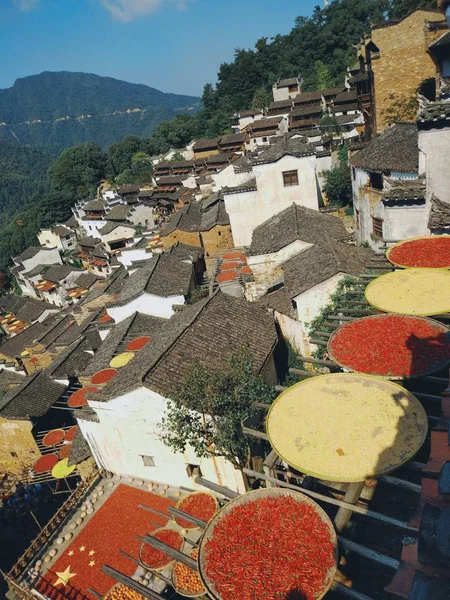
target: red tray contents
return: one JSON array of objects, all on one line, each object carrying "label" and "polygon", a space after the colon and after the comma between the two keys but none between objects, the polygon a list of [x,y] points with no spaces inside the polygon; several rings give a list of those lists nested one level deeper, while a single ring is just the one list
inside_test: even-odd
[{"label": "red tray contents", "polygon": [[99,319],[99,323],[104,324],[113,321],[112,317],[108,314],[103,314]]},{"label": "red tray contents", "polygon": [[327,591],[334,573],[335,561],[335,547],[331,536],[330,525],[323,521],[315,508],[308,503],[300,502],[289,496],[260,498],[236,505],[214,521],[213,529],[202,547],[202,572],[214,588],[214,595],[223,600],[251,600],[255,599],[274,600],[297,597],[312,600],[319,598]]},{"label": "red tray contents", "polygon": [[77,430],[78,430],[78,426],[74,426],[65,432],[65,440],[68,441],[72,441],[74,437]]},{"label": "red tray contents", "polygon": [[235,262],[226,262],[219,266],[219,270],[222,271],[230,271],[235,269],[239,267],[239,263]]},{"label": "red tray contents", "polygon": [[245,266],[240,269],[241,274],[246,275],[252,275],[253,273],[252,269],[248,266]]},{"label": "red tray contents", "polygon": [[[218,508],[217,500],[210,494],[203,492],[199,492],[197,493],[193,493],[181,500],[177,505],[177,509],[185,513],[202,520],[208,523],[213,518]],[[198,527],[191,522],[179,517],[175,518],[177,524],[184,529],[195,529]]]},{"label": "red tray contents", "polygon": [[128,351],[138,351],[142,349],[151,339],[149,336],[142,336],[137,338],[136,338],[128,343],[126,347],[127,352]]},{"label": "red tray contents", "polygon": [[69,458],[71,450],[72,444],[66,444],[62,446],[61,447],[58,454],[60,460],[62,460],[68,458]]},{"label": "red tray contents", "polygon": [[99,384],[103,384],[108,382],[116,376],[118,372],[115,368],[106,368],[94,374],[91,378],[91,383],[95,385]]},{"label": "red tray contents", "polygon": [[409,240],[401,243],[391,248],[387,254],[389,260],[396,265],[406,267],[429,268],[450,268],[450,236],[430,236],[428,237]]},{"label": "red tray contents", "polygon": [[[155,548],[147,543],[143,543],[140,549],[140,561],[149,568],[157,569],[161,569],[173,562],[173,559],[162,551]],[[171,529],[161,529],[151,534],[151,535],[161,541],[175,549],[180,551],[184,541],[181,535],[177,532]]]},{"label": "red tray contents", "polygon": [[95,387],[89,386],[76,391],[72,394],[68,400],[68,406],[72,408],[77,408],[88,404],[85,394],[88,392],[92,392],[94,393],[100,391]]},{"label": "red tray contents", "polygon": [[216,281],[219,283],[223,283],[234,280],[238,277],[238,275],[236,271],[224,271],[226,272],[221,272],[218,276],[217,274]]},{"label": "red tray contents", "polygon": [[343,325],[333,334],[328,343],[328,351],[332,359],[343,367],[355,372],[400,379],[418,376],[436,371],[445,366],[450,360],[450,331],[442,324],[431,319],[401,315],[378,315],[363,318]]},{"label": "red tray contents", "polygon": [[33,471],[36,473],[44,473],[52,470],[55,465],[59,462],[59,457],[55,454],[50,454],[43,456],[36,461],[33,467]]},{"label": "red tray contents", "polygon": [[233,260],[240,259],[242,255],[242,253],[238,251],[232,251],[223,255],[223,260]]},{"label": "red tray contents", "polygon": [[62,441],[65,437],[65,432],[61,429],[56,429],[49,432],[43,437],[42,444],[47,447],[51,447],[56,445]]}]

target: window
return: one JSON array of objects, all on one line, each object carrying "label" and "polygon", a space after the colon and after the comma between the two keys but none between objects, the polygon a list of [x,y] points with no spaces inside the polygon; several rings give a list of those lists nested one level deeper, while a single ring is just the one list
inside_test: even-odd
[{"label": "window", "polygon": [[373,235],[378,238],[383,238],[383,220],[378,218],[372,217],[372,225]]},{"label": "window", "polygon": [[218,231],[218,236],[221,236],[221,231]]},{"label": "window", "polygon": [[370,180],[370,186],[375,189],[380,190],[384,189],[383,188],[383,177],[382,173],[376,172],[372,172],[369,174]]},{"label": "window", "polygon": [[145,455],[141,455],[143,462],[144,466],[151,467],[156,467],[155,460],[154,462],[154,457]]},{"label": "window", "polygon": [[18,456],[16,452],[11,452],[10,455],[11,453],[11,457],[17,458],[17,456]]},{"label": "window", "polygon": [[360,230],[360,214],[359,210],[355,208],[355,223],[356,229]]},{"label": "window", "polygon": [[283,176],[284,186],[285,187],[295,186],[299,184],[298,179],[298,171],[294,170],[296,171],[291,171],[283,172]]},{"label": "window", "polygon": [[267,142],[268,140],[268,138],[267,137],[263,137],[262,140],[262,142]]},{"label": "window", "polygon": [[186,469],[188,477],[202,477],[202,473],[201,469],[199,465],[190,464],[186,464]]},{"label": "window", "polygon": [[354,167],[352,167],[352,175],[354,181],[356,178],[356,171]]}]

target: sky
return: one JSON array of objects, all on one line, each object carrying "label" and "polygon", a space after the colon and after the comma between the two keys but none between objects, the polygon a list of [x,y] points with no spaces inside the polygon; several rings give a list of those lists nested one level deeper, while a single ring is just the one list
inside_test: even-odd
[{"label": "sky", "polygon": [[296,15],[310,15],[315,5],[323,5],[323,0],[0,0],[0,88],[10,87],[17,78],[46,71],[73,71],[88,72],[151,86],[166,92],[201,95],[205,82],[215,82],[220,63],[232,61],[235,48],[251,48],[260,37],[271,37],[279,33],[287,33],[293,26]]}]

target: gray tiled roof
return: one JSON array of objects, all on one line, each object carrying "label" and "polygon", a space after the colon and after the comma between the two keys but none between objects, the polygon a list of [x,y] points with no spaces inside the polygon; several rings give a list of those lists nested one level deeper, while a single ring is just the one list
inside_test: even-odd
[{"label": "gray tiled roof", "polygon": [[277,87],[287,87],[289,86],[298,84],[299,82],[297,77],[293,77],[293,78],[280,79],[277,83]]},{"label": "gray tiled roof", "polygon": [[50,248],[43,246],[30,246],[17,257],[16,258],[17,260],[22,261],[28,260],[32,258],[38,254],[40,252],[47,252],[54,251],[54,248]]},{"label": "gray tiled roof", "polygon": [[230,144],[244,142],[247,136],[243,133],[237,133],[235,134],[228,134],[221,137],[219,143],[222,144]]},{"label": "gray tiled roof", "polygon": [[75,285],[83,288],[88,289],[97,282],[99,278],[95,275],[91,273],[82,273],[75,281]]},{"label": "gray tiled roof", "polygon": [[349,90],[339,94],[335,97],[333,101],[335,105],[344,103],[345,104],[355,102],[357,102],[357,98],[358,98],[356,90]]},{"label": "gray tiled roof", "polygon": [[130,233],[130,237],[133,237],[133,233],[135,228],[136,227],[132,224],[125,221],[118,222],[116,221],[108,221],[105,226],[100,229],[99,232],[102,236],[106,235],[110,233],[119,227],[122,227],[133,230],[133,232]]},{"label": "gray tiled roof", "polygon": [[421,128],[425,126],[430,126],[434,123],[439,124],[444,124],[448,127],[450,127],[450,102],[438,102],[429,104],[423,109],[420,112],[418,116],[418,126]]},{"label": "gray tiled roof", "polygon": [[319,101],[321,100],[322,96],[326,98],[336,96],[341,93],[345,92],[346,88],[342,86],[343,87],[331,88],[323,90],[318,90],[310,92],[304,92],[298,95],[294,99],[294,104],[296,105],[308,102]]},{"label": "gray tiled roof", "polygon": [[333,115],[338,112],[351,111],[355,111],[359,110],[359,106],[358,103],[346,103],[348,104],[344,104],[333,106],[330,111],[332,115]]},{"label": "gray tiled roof", "polygon": [[301,139],[294,139],[286,137],[275,144],[271,146],[260,154],[254,161],[254,164],[272,163],[277,161],[287,155],[298,157],[316,154],[312,146],[306,143]]},{"label": "gray tiled roof", "polygon": [[267,128],[272,128],[276,129],[281,121],[283,117],[279,116],[278,117],[274,117],[263,119],[258,120],[253,122],[250,126],[252,132],[256,132],[260,130],[269,129]]},{"label": "gray tiled roof", "polygon": [[366,146],[351,157],[350,162],[352,166],[375,171],[390,171],[414,173],[418,172],[419,155],[418,142],[418,131],[416,125],[411,123],[396,123],[378,137],[374,139]]},{"label": "gray tiled roof", "polygon": [[259,305],[263,306],[276,311],[282,314],[290,317],[295,318],[296,312],[293,306],[292,301],[287,292],[284,286],[279,289],[273,292],[267,294],[257,301]]},{"label": "gray tiled roof", "polygon": [[420,179],[414,180],[398,180],[386,178],[390,186],[389,190],[383,192],[383,201],[392,202],[398,202],[414,200],[425,201],[426,187],[424,180]]},{"label": "gray tiled roof", "polygon": [[356,276],[363,274],[371,256],[371,251],[367,249],[348,245],[342,242],[326,239],[321,243],[314,246],[287,261],[282,267],[284,274],[284,281],[287,293],[291,299],[309,290],[319,284],[340,273]]},{"label": "gray tiled roof", "polygon": [[87,338],[81,337],[58,355],[46,369],[46,373],[54,379],[67,379],[73,377],[78,377],[84,370],[93,356],[88,351],[93,349]]},{"label": "gray tiled roof", "polygon": [[193,146],[194,151],[196,151],[204,149],[214,148],[218,146],[218,138],[204,138],[196,140]]},{"label": "gray tiled roof", "polygon": [[45,320],[43,325],[46,325],[46,331],[39,338],[37,342],[47,348],[53,344],[64,332],[74,324],[76,325],[76,321],[71,314],[66,315],[57,314]]},{"label": "gray tiled roof", "polygon": [[51,265],[47,264],[38,264],[33,268],[29,271],[23,273],[23,275],[30,279],[42,274],[49,269]]},{"label": "gray tiled roof", "polygon": [[234,187],[224,187],[222,190],[222,194],[233,194],[243,192],[248,192],[257,190],[256,178],[253,178],[248,181]]},{"label": "gray tiled roof", "polygon": [[9,390],[0,400],[0,416],[9,419],[17,419],[22,420],[45,415],[54,403],[59,399],[66,389],[66,386],[55,382],[46,374],[42,372],[25,379],[24,383],[19,387]]},{"label": "gray tiled roof", "polygon": [[348,234],[341,220],[337,217],[297,205],[293,204],[257,227],[253,232],[252,241],[249,251],[250,256],[267,254],[276,252],[298,240],[312,244],[320,243],[326,236],[335,239],[345,238]]},{"label": "gray tiled roof", "polygon": [[12,388],[16,388],[24,383],[25,379],[24,375],[21,374],[14,371],[10,371],[5,369],[0,369],[0,403],[1,401],[1,397]]},{"label": "gray tiled roof", "polygon": [[178,174],[180,175],[175,175],[161,176],[157,178],[157,182],[158,186],[171,185],[181,185],[183,181],[189,177],[189,175],[185,174]]},{"label": "gray tiled roof", "polygon": [[136,312],[128,318],[113,326],[103,343],[94,356],[91,356],[89,361],[82,375],[85,377],[91,376],[98,371],[109,367],[110,362],[116,355],[126,351],[126,347],[127,343],[140,336],[148,336],[153,339],[158,334],[162,327],[168,320]]},{"label": "gray tiled roof", "polygon": [[180,261],[177,256],[173,256],[169,252],[149,259],[143,267],[122,281],[120,292],[117,299],[107,303],[108,307],[123,306],[145,293],[162,297],[168,297],[176,295],[187,295],[192,284],[193,274],[193,269],[192,264]]},{"label": "gray tiled roof", "polygon": [[450,204],[442,201],[433,195],[431,202],[431,208],[429,218],[428,227],[431,229],[450,229]]},{"label": "gray tiled roof", "polygon": [[255,371],[260,373],[278,340],[273,319],[265,310],[251,303],[218,292],[213,297],[202,300],[176,314],[167,321],[156,338],[154,344],[149,344],[125,367],[120,370],[118,374],[101,392],[92,395],[91,399],[97,401],[107,401],[127,392],[137,389],[143,385],[169,398],[180,389],[190,364],[194,358],[214,369],[219,369],[223,367],[230,352],[247,344],[254,358]]},{"label": "gray tiled roof", "polygon": [[83,208],[84,211],[92,212],[104,211],[105,207],[105,204],[103,200],[90,200]]},{"label": "gray tiled roof", "polygon": [[91,455],[90,448],[81,431],[78,427],[77,429],[72,442],[71,449],[68,461],[68,466],[76,465],[88,459]]},{"label": "gray tiled roof", "polygon": [[98,238],[91,237],[87,236],[89,237],[84,237],[80,238],[79,242],[79,246],[84,246],[89,248],[93,248],[97,246],[97,245],[101,243],[101,240]]},{"label": "gray tiled roof", "polygon": [[55,305],[24,296],[20,297],[10,294],[12,295],[6,295],[0,298],[0,308],[6,312],[10,312],[23,322],[29,324],[38,319],[46,311],[51,311],[55,312],[60,310]]},{"label": "gray tiled roof", "polygon": [[223,200],[218,198],[214,203],[204,205],[195,202],[188,205],[179,210],[171,219],[167,226],[162,231],[160,235],[164,237],[176,230],[181,230],[187,232],[196,232],[209,231],[214,227],[220,225],[229,225],[230,222]]},{"label": "gray tiled roof", "polygon": [[321,114],[323,110],[322,104],[314,104],[312,105],[308,105],[302,106],[291,111],[290,116],[291,118],[299,116],[306,116],[312,114]]},{"label": "gray tiled roof", "polygon": [[52,229],[52,232],[60,237],[69,237],[73,235],[73,232],[60,224]]},{"label": "gray tiled roof", "polygon": [[77,268],[64,265],[53,265],[41,275],[42,279],[57,284],[66,279],[71,273],[76,272],[82,272],[82,269]]},{"label": "gray tiled roof", "polygon": [[[74,342],[82,335],[89,338],[91,342],[93,341],[88,334],[88,329],[92,329],[94,333],[98,336],[94,322],[97,318],[102,310],[100,308],[92,312],[78,325],[75,320],[54,342],[56,347],[64,347],[69,346]],[[99,345],[94,345],[94,347],[98,347]]]},{"label": "gray tiled roof", "polygon": [[292,108],[293,103],[291,99],[287,99],[289,100],[285,100],[275,101],[270,104],[268,108],[269,111],[274,110],[286,108]]},{"label": "gray tiled roof", "polygon": [[131,211],[130,206],[126,205],[117,204],[106,214],[105,218],[109,221],[126,221]]},{"label": "gray tiled roof", "polygon": [[34,344],[41,336],[47,332],[47,326],[43,323],[37,322],[32,325],[19,334],[9,339],[0,345],[0,355],[2,355],[12,359],[18,357],[25,348]]}]

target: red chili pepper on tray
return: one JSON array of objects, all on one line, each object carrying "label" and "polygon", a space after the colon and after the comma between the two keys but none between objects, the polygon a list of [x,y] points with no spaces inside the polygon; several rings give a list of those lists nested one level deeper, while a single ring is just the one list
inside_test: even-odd
[{"label": "red chili pepper on tray", "polygon": [[215,524],[212,537],[205,545],[205,573],[222,600],[284,600],[295,590],[307,600],[314,600],[324,592],[328,584],[329,570],[335,564],[335,553],[328,526],[311,506],[301,503],[290,497],[260,499],[236,506],[233,510],[226,514]]}]

